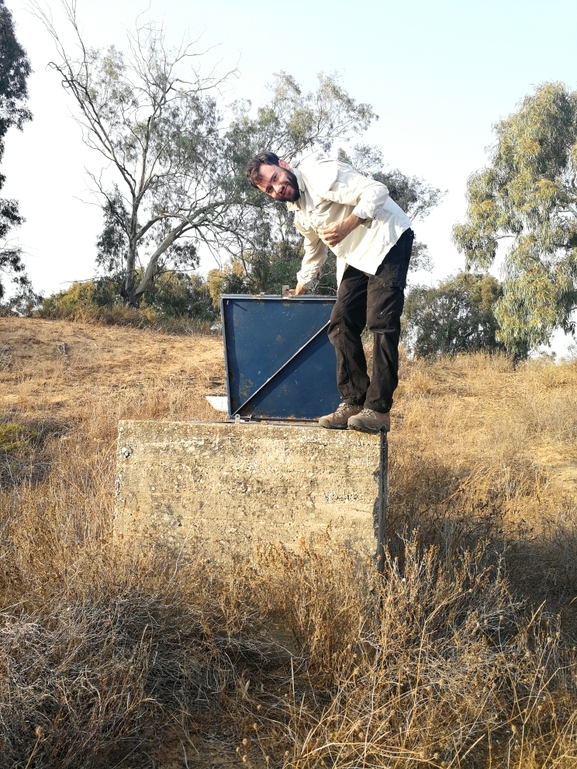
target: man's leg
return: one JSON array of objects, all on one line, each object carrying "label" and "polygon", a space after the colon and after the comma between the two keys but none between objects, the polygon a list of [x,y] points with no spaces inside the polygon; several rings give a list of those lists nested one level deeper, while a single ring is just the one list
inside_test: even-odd
[{"label": "man's leg", "polygon": [[373,334],[373,361],[371,382],[365,402],[365,407],[378,412],[389,412],[393,403],[393,394],[398,384],[398,370],[399,364],[398,347],[400,335],[400,320],[404,304],[404,290],[400,288],[393,288],[385,290],[377,284],[370,292],[375,294],[372,306],[372,316],[369,320],[369,327]]},{"label": "man's leg", "polygon": [[365,411],[351,419],[348,426],[357,429],[373,432],[389,429],[390,421],[388,414],[393,402],[393,394],[398,384],[398,347],[400,335],[400,320],[404,304],[404,290],[414,234],[409,229],[402,236],[386,257],[374,276],[369,276],[367,290],[367,325],[373,333],[373,365],[371,378],[365,401]]},{"label": "man's leg", "polygon": [[328,336],[335,349],[336,361],[337,386],[343,402],[334,413],[320,418],[318,423],[323,427],[337,429],[346,429],[349,417],[359,413],[364,403],[369,382],[366,361],[361,338],[366,322],[368,275],[348,265],[345,271],[339,289],[336,302],[332,312],[328,330]]},{"label": "man's leg", "polygon": [[335,349],[336,361],[337,387],[344,402],[353,405],[363,405],[369,383],[366,361],[361,336],[366,324],[368,275],[348,265],[338,290],[337,300],[332,312],[328,329],[328,336]]}]

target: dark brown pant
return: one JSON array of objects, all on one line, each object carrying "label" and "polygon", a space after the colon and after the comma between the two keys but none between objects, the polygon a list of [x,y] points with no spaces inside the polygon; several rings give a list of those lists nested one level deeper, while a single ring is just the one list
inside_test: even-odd
[{"label": "dark brown pant", "polygon": [[[370,275],[350,266],[346,267],[331,316],[328,331],[329,339],[335,348],[337,364],[337,385],[343,401],[349,404],[361,405],[379,412],[389,412],[393,402],[393,393],[398,384],[398,348],[400,333],[400,320],[404,304],[404,291],[414,235],[410,229],[403,233],[400,239],[389,252],[375,275]],[[373,361],[372,374],[369,379],[361,335],[366,325],[373,334]]]}]

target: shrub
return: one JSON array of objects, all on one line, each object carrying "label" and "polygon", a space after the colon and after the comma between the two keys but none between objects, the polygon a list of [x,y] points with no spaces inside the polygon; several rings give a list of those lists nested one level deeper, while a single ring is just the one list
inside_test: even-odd
[{"label": "shrub", "polygon": [[174,273],[165,273],[157,278],[150,290],[143,298],[140,307],[126,307],[119,299],[116,286],[112,280],[102,279],[73,284],[70,288],[45,298],[35,316],[48,319],[64,319],[83,322],[93,322],[111,325],[125,325],[140,328],[149,327],[173,333],[189,333],[193,331],[207,331],[216,316],[216,311],[212,305],[208,286],[199,276]]}]

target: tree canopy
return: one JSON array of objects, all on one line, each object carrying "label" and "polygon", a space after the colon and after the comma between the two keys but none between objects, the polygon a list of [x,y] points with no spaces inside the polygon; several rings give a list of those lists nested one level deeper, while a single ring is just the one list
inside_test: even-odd
[{"label": "tree canopy", "polygon": [[482,351],[504,350],[504,345],[497,340],[498,324],[494,314],[495,304],[502,295],[501,285],[493,276],[463,272],[444,281],[435,288],[417,286],[410,289],[406,298],[403,323],[403,339],[409,351],[417,357],[432,357]]},{"label": "tree canopy", "polygon": [[498,336],[512,353],[522,355],[549,341],[553,331],[558,327],[572,333],[576,327],[572,315],[577,303],[577,92],[569,92],[561,83],[545,83],[524,99],[518,110],[495,126],[497,141],[491,152],[490,165],[470,176],[467,190],[468,206],[466,223],[454,226],[454,239],[459,249],[465,253],[467,266],[487,269],[503,251],[503,295],[494,309],[501,328]]},{"label": "tree canopy", "polygon": [[315,89],[305,92],[288,72],[275,74],[266,103],[256,107],[246,100],[227,105],[222,102],[221,85],[237,74],[233,71],[218,76],[213,69],[204,75],[205,54],[196,41],[171,50],[162,28],[153,23],[140,26],[130,38],[127,54],[112,47],[93,51],[81,35],[73,0],[63,0],[68,25],[75,35],[76,48],[67,45],[39,3],[34,6],[56,43],[57,57],[54,66],[75,103],[77,119],[82,128],[85,142],[105,158],[106,170],[90,179],[103,207],[104,227],[98,241],[98,270],[115,281],[126,304],[137,305],[159,275],[168,270],[183,272],[196,269],[201,250],[213,252],[219,265],[227,265],[220,276],[253,291],[287,280],[286,265],[300,259],[301,244],[285,206],[266,198],[248,184],[244,171],[247,161],[263,149],[271,149],[292,163],[312,152],[334,153],[336,141],[348,144],[363,133],[377,117],[370,105],[356,102],[340,85],[335,75],[319,74]]},{"label": "tree canopy", "polygon": [[219,105],[221,84],[236,73],[202,74],[203,52],[198,50],[198,41],[173,50],[167,45],[162,28],[154,24],[141,25],[130,39],[129,55],[116,49],[92,50],[86,45],[78,25],[74,3],[64,1],[68,22],[76,36],[76,51],[68,50],[51,20],[37,4],[36,9],[56,43],[58,58],[53,64],[74,101],[86,144],[101,153],[112,171],[92,176],[92,183],[103,204],[106,225],[98,243],[100,268],[119,275],[123,299],[136,305],[157,274],[165,269],[195,269],[201,245],[217,254],[232,253],[242,256],[246,249],[254,250],[273,229],[278,237],[278,222],[262,213],[269,209],[244,178],[244,166],[250,157],[264,146],[273,146],[289,159],[307,150],[329,148],[335,139],[363,131],[375,116],[370,106],[354,102],[332,77],[320,75],[316,91],[305,94],[287,73],[278,74],[272,87],[270,100],[253,117],[249,102],[237,103],[226,116]]},{"label": "tree canopy", "polygon": [[[21,129],[26,121],[31,119],[31,115],[26,106],[27,96],[27,80],[30,73],[30,64],[25,51],[16,38],[12,16],[5,4],[4,0],[0,0],[0,162],[4,154],[6,133],[12,126]],[[8,273],[20,291],[29,292],[31,288],[22,260],[20,248],[9,244],[7,237],[9,230],[23,222],[16,200],[0,199],[0,275]],[[3,187],[6,179],[0,172],[0,191]],[[0,279],[0,300],[4,295],[4,287]]]}]

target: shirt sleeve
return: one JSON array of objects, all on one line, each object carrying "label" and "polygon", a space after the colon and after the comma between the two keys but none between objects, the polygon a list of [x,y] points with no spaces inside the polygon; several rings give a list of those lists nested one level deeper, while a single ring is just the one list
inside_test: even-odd
[{"label": "shirt sleeve", "polygon": [[340,167],[337,178],[326,197],[337,202],[354,207],[352,213],[361,219],[374,219],[377,210],[382,208],[389,198],[389,192],[386,186],[355,171],[351,168],[344,168]]},{"label": "shirt sleeve", "polygon": [[302,261],[301,268],[297,274],[297,278],[298,284],[304,288],[308,288],[318,275],[321,267],[327,259],[327,248],[316,232],[312,229],[305,226],[298,215],[294,217],[296,229],[304,236],[304,256]]}]

